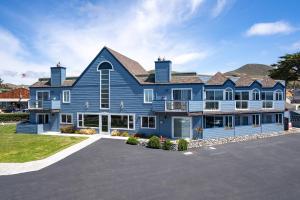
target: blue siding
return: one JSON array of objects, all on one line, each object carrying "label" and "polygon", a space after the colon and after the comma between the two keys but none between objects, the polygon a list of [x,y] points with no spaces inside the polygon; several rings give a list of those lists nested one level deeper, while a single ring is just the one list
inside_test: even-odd
[{"label": "blue siding", "polygon": [[203,139],[222,138],[223,137],[230,137],[234,136],[234,129],[217,128],[207,128],[209,129],[204,129],[203,132]]},{"label": "blue siding", "polygon": [[171,77],[172,65],[171,61],[156,61],[155,64],[155,82],[158,83],[166,83],[170,82]]},{"label": "blue siding", "polygon": [[61,86],[63,82],[66,78],[66,68],[62,67],[51,67],[51,86]]}]

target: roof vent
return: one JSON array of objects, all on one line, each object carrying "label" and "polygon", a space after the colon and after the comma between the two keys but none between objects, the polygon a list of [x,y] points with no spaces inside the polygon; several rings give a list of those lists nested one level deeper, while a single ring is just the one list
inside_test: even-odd
[{"label": "roof vent", "polygon": [[62,67],[60,62],[58,62],[56,66],[57,67]]},{"label": "roof vent", "polygon": [[160,61],[162,60],[160,56],[159,56],[157,60]]}]

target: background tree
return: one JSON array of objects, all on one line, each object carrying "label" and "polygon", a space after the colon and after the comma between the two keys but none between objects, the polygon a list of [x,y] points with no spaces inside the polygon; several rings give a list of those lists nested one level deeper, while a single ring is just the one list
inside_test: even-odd
[{"label": "background tree", "polygon": [[293,82],[293,87],[295,87],[295,84],[297,80],[298,82],[300,75],[300,52],[292,54],[287,54],[279,58],[281,59],[275,64],[271,65],[271,66],[275,68],[269,72],[271,73],[269,74],[271,78],[276,79],[285,80],[287,85],[292,82]]},{"label": "background tree", "polygon": [[3,83],[3,79],[0,78],[0,85],[4,84]]}]

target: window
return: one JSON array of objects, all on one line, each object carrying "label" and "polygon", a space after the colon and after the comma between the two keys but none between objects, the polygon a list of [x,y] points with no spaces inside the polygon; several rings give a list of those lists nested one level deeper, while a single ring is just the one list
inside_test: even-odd
[{"label": "window", "polygon": [[181,89],[173,89],[172,92],[172,97],[174,101],[187,101],[192,100],[192,90],[190,89],[183,88]]},{"label": "window", "polygon": [[271,91],[263,91],[261,95],[261,98],[263,102],[263,108],[273,108],[273,92]]},{"label": "window", "polygon": [[62,113],[60,119],[60,123],[63,124],[72,124],[72,114],[66,114]]},{"label": "window", "polygon": [[141,119],[141,127],[144,128],[155,129],[156,127],[156,117],[154,116],[142,116]]},{"label": "window", "polygon": [[78,127],[94,128],[98,128],[99,126],[99,114],[78,114]]},{"label": "window", "polygon": [[233,116],[224,116],[225,120],[225,128],[232,128],[233,126]]},{"label": "window", "polygon": [[227,88],[225,91],[225,100],[233,100],[233,92],[231,88]]},{"label": "window", "polygon": [[252,115],[252,125],[255,126],[260,126],[260,118],[258,114],[254,114],[256,115]]},{"label": "window", "polygon": [[205,119],[205,128],[216,128],[223,127],[223,116],[206,116]]},{"label": "window", "polygon": [[37,114],[37,123],[40,124],[48,124],[49,122],[49,115],[47,114]]},{"label": "window", "polygon": [[275,95],[275,100],[278,101],[282,101],[283,99],[283,94],[281,90],[276,90]]},{"label": "window", "polygon": [[273,123],[272,114],[263,114],[263,123],[266,124]]},{"label": "window", "polygon": [[208,90],[207,89],[206,94],[205,109],[210,110],[218,110],[219,108],[219,101],[222,100],[223,100],[223,90]]},{"label": "window", "polygon": [[277,113],[275,116],[275,122],[279,124],[282,124],[283,122],[283,115],[281,113]]},{"label": "window", "polygon": [[236,109],[248,109],[248,108],[249,92],[247,91],[236,91],[235,94],[236,105]]},{"label": "window", "polygon": [[109,102],[110,94],[110,70],[108,69],[102,69],[100,72],[100,104],[102,109],[109,109],[110,106]]},{"label": "window", "polygon": [[248,120],[248,116],[238,115],[236,115],[235,118],[235,126],[245,126],[249,125]]},{"label": "window", "polygon": [[152,103],[153,99],[153,89],[144,89],[144,103]]},{"label": "window", "polygon": [[260,96],[259,98],[260,94],[259,96],[259,91],[256,89],[255,88],[252,92],[252,100],[256,101],[260,100]]},{"label": "window", "polygon": [[63,103],[70,103],[70,90],[63,90]]},{"label": "window", "polygon": [[111,128],[116,129],[134,129],[134,115],[111,115]]},{"label": "window", "polygon": [[48,91],[37,91],[37,97],[36,95],[37,100],[45,101],[50,100],[50,92]]}]

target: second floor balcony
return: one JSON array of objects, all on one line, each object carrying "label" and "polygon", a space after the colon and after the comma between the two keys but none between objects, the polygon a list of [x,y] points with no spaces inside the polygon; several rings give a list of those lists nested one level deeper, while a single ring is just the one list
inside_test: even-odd
[{"label": "second floor balcony", "polygon": [[60,110],[61,106],[61,104],[60,100],[29,100],[28,105],[28,109],[31,110]]},{"label": "second floor balcony", "polygon": [[284,111],[285,107],[285,101],[261,100],[255,101],[247,100],[243,100],[221,101],[212,100],[200,101],[194,101],[192,100],[188,101],[184,101],[160,100],[158,101],[153,101],[153,111],[158,112],[215,112],[236,112],[259,111],[267,111],[271,110],[278,111]]}]

